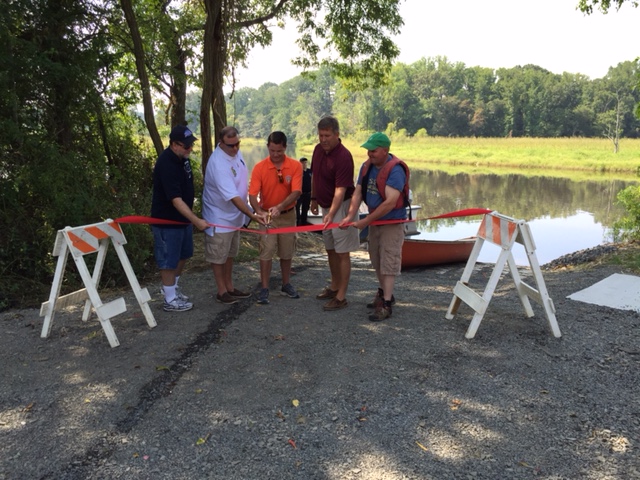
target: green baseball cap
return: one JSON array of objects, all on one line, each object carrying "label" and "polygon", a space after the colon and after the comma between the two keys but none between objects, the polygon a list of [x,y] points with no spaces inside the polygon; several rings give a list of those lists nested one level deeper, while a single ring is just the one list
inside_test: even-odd
[{"label": "green baseball cap", "polygon": [[374,150],[378,147],[389,148],[391,144],[390,140],[386,134],[380,132],[376,132],[371,135],[365,143],[360,146],[369,150]]}]

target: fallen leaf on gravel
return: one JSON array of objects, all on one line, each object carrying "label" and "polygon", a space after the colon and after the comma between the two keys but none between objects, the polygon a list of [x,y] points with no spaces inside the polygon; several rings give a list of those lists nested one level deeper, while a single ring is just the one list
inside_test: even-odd
[{"label": "fallen leaf on gravel", "polygon": [[159,371],[165,370],[169,370],[170,369],[166,366],[161,365],[157,366],[156,365],[156,370]]},{"label": "fallen leaf on gravel", "polygon": [[34,402],[30,402],[23,410],[23,412],[27,412],[31,411],[31,410],[35,404]]},{"label": "fallen leaf on gravel", "polygon": [[276,355],[278,359],[279,358],[282,358],[284,355],[280,353]]},{"label": "fallen leaf on gravel", "polygon": [[540,393],[543,394],[549,394],[549,391],[547,390],[541,390]]},{"label": "fallen leaf on gravel", "polygon": [[299,400],[295,399],[292,400],[292,404],[294,407],[298,407],[300,403]]},{"label": "fallen leaf on gravel", "polygon": [[84,401],[84,403],[91,403],[91,399],[85,398]]},{"label": "fallen leaf on gravel", "polygon": [[133,455],[133,458],[139,458],[140,454],[139,456],[139,453],[135,452]]},{"label": "fallen leaf on gravel", "polygon": [[462,401],[458,399],[453,399],[451,403],[451,405],[450,409],[453,410],[457,410],[462,403]]},{"label": "fallen leaf on gravel", "polygon": [[284,420],[285,418],[284,414],[279,410],[276,412],[276,416],[279,418]]},{"label": "fallen leaf on gravel", "polygon": [[284,341],[285,339],[284,335],[276,335],[275,337],[274,335],[274,340],[279,341]]},{"label": "fallen leaf on gravel", "polygon": [[428,451],[427,447],[426,447],[422,444],[420,442],[416,441],[416,443],[422,450],[427,451]]},{"label": "fallen leaf on gravel", "polygon": [[294,449],[297,449],[297,447],[293,439],[289,439],[288,442]]},{"label": "fallen leaf on gravel", "polygon": [[197,388],[195,391],[195,393],[200,394],[204,391],[200,388]]},{"label": "fallen leaf on gravel", "polygon": [[201,437],[196,441],[196,445],[202,445],[206,443],[210,437],[212,433],[208,433],[205,437]]}]

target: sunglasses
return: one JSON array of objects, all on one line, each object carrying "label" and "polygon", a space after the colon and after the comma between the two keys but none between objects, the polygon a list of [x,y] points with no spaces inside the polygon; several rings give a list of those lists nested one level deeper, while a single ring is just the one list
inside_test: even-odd
[{"label": "sunglasses", "polygon": [[238,142],[234,144],[230,144],[223,142],[224,145],[229,148],[239,148],[240,144],[240,141],[238,141]]},{"label": "sunglasses", "polygon": [[281,170],[278,169],[277,172],[278,179],[280,183],[283,183],[284,181],[283,175],[281,171]]},{"label": "sunglasses", "polygon": [[189,150],[193,148],[193,144],[188,146],[185,145],[185,144],[177,142],[178,145],[182,148],[186,150]]}]

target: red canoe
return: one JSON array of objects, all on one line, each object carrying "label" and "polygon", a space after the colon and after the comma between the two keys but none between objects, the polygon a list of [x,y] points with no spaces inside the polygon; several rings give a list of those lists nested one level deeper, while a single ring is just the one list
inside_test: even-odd
[{"label": "red canoe", "polygon": [[434,265],[454,263],[466,262],[470,255],[476,240],[474,237],[470,237],[458,240],[437,240],[415,239],[405,238],[402,250],[402,268],[420,267]]}]

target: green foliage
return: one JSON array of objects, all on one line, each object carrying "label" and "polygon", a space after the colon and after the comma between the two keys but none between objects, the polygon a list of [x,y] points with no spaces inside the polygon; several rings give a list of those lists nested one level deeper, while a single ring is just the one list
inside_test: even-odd
[{"label": "green foliage", "polygon": [[[50,254],[57,231],[67,226],[80,226],[129,213],[148,211],[151,173],[148,151],[133,133],[139,126],[128,112],[129,104],[104,102],[100,92],[109,80],[105,63],[112,59],[101,35],[85,36],[86,32],[99,29],[99,22],[91,23],[99,14],[91,3],[51,1],[34,2],[22,12],[14,2],[0,16],[0,30],[6,47],[0,54],[0,89],[7,94],[0,97],[0,228],[3,234],[0,238],[0,308],[16,305],[34,305],[46,299],[56,261]],[[150,255],[150,237],[147,231],[131,231],[127,250],[135,269],[141,270]],[[102,280],[109,282],[125,278],[116,256],[112,255],[104,269]],[[67,269],[65,290],[79,288],[71,264]]]},{"label": "green foliage", "polygon": [[423,59],[410,65],[399,63],[394,65],[385,85],[356,91],[350,90],[347,83],[332,76],[329,68],[323,68],[310,75],[299,76],[279,85],[268,83],[257,89],[243,88],[227,99],[233,121],[241,130],[244,136],[263,138],[276,128],[285,131],[294,142],[303,143],[315,140],[315,124],[321,116],[332,113],[340,120],[343,137],[364,131],[386,131],[390,123],[395,131],[405,130],[409,137],[422,130],[433,136],[452,137],[600,137],[617,127],[621,137],[636,138],[640,135],[640,120],[634,116],[635,105],[640,103],[640,90],[635,88],[640,69],[637,61],[623,62],[611,68],[604,78],[591,81],[586,75],[566,73],[558,75],[533,65],[496,70],[479,67],[466,68],[463,63],[452,63],[443,57]]},{"label": "green foliage", "polygon": [[623,206],[628,213],[615,223],[613,228],[614,238],[621,240],[640,240],[640,186],[629,186],[617,194],[617,203]]}]

